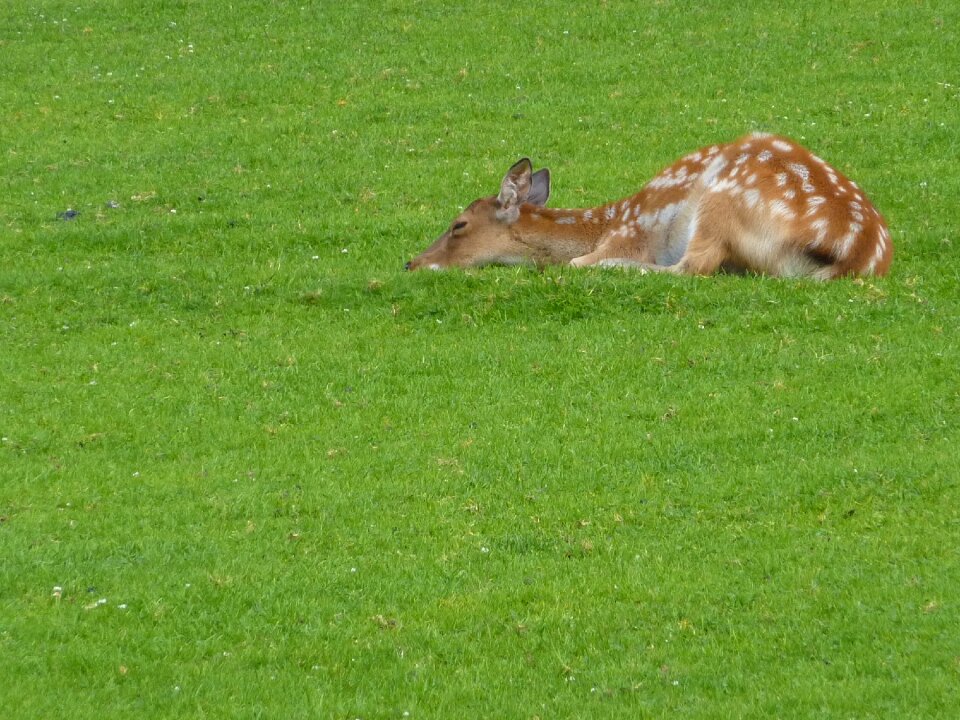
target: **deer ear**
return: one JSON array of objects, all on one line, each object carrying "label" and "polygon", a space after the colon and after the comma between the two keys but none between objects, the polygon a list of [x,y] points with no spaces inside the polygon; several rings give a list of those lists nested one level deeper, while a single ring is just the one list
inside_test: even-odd
[{"label": "deer ear", "polygon": [[531,180],[531,188],[527,198],[528,203],[541,207],[545,206],[550,194],[550,174],[548,168],[543,168],[532,175]]},{"label": "deer ear", "polygon": [[497,216],[502,220],[513,222],[519,217],[519,206],[527,201],[531,186],[532,172],[532,166],[528,158],[523,158],[512,166],[502,180],[501,187],[497,200],[498,209]]}]

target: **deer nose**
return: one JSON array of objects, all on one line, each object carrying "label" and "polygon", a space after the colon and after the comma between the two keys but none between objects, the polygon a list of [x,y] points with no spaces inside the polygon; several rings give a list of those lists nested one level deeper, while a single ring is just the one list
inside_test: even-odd
[{"label": "deer nose", "polygon": [[406,270],[411,270],[411,262],[409,261],[405,263],[404,268]]}]

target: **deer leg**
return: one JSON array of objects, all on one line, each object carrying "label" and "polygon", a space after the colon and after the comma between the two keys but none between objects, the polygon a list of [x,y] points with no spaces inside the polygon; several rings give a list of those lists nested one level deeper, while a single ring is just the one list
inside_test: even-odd
[{"label": "deer leg", "polygon": [[651,268],[655,267],[638,259],[629,257],[609,256],[603,253],[596,252],[575,258],[569,262],[572,267],[583,267],[587,266],[608,267],[641,268]]},{"label": "deer leg", "polygon": [[646,259],[638,247],[636,230],[625,227],[617,230],[602,240],[594,251],[572,259],[570,265],[576,267],[595,265],[606,267],[643,267],[646,263]]}]

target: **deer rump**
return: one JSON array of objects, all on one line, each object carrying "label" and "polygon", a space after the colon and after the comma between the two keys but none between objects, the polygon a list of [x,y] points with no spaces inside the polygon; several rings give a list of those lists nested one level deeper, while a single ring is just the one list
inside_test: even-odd
[{"label": "deer rump", "polygon": [[545,207],[550,194],[550,173],[545,168],[534,173],[529,159],[521,159],[504,176],[498,196],[477,199],[461,213],[432,245],[406,265],[409,269],[460,267],[519,263],[618,266],[687,274],[710,274],[720,269],[790,277],[805,276],[823,280],[852,275],[884,275],[889,269],[893,251],[889,230],[881,214],[856,183],[792,139],[756,133],[726,144],[709,146],[688,154],[660,172],[637,193],[618,201],[590,208],[556,209]]}]

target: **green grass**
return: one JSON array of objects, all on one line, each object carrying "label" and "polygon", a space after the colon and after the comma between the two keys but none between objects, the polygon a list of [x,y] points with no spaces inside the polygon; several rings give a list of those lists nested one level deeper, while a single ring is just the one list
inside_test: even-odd
[{"label": "green grass", "polygon": [[[960,7],[951,2],[779,3],[485,3],[466,9],[439,2],[307,3],[104,2],[6,3],[0,11],[0,438],[0,700],[8,717],[636,718],[641,717],[953,718],[960,703],[960,490],[956,199],[960,194]],[[752,277],[683,278],[560,268],[412,274],[401,270],[470,199],[494,192],[505,169],[523,154],[553,169],[554,205],[584,206],[627,195],[683,152],[759,128],[795,136],[859,182],[888,218],[898,250],[888,279],[820,284]]]}]

